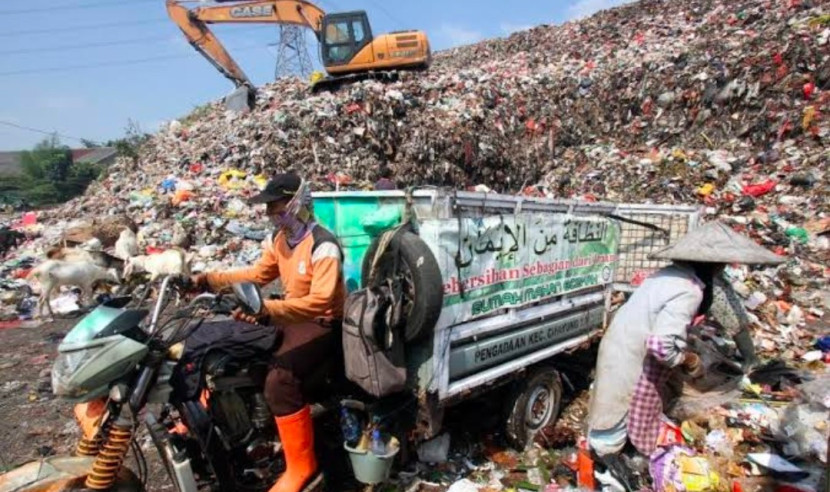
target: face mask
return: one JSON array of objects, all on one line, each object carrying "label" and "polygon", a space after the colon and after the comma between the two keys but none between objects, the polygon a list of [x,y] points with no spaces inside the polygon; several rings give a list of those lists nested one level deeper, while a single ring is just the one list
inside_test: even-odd
[{"label": "face mask", "polygon": [[284,229],[288,232],[295,233],[301,230],[304,224],[299,220],[297,218],[286,212],[281,212],[277,214],[269,217],[269,219],[276,228]]},{"label": "face mask", "polygon": [[280,229],[283,227],[283,221],[280,215],[268,215],[267,218],[268,220],[275,228]]}]

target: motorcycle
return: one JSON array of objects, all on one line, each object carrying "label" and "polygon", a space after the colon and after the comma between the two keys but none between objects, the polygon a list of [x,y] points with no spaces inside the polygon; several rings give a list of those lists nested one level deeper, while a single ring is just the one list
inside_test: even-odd
[{"label": "motorcycle", "polygon": [[[185,279],[165,277],[152,312],[141,308],[146,298],[116,297],[92,310],[76,324],[61,342],[52,372],[52,389],[57,396],[76,402],[74,413],[83,433],[74,457],[54,457],[32,462],[0,477],[0,492],[62,491],[84,489],[129,492],[144,490],[147,476],[146,460],[136,438],[141,423],[145,425],[177,492],[195,492],[207,484],[213,491],[266,491],[285,469],[278,432],[262,392],[269,353],[241,359],[219,350],[206,353],[196,378],[198,385],[193,398],[174,383],[174,371],[181,370],[184,341],[200,328],[208,315],[229,315],[237,306],[250,313],[259,313],[263,300],[258,287],[252,284],[234,284],[231,294],[199,294],[185,307],[163,317],[172,294],[180,295],[189,288]],[[321,366],[318,388],[331,384],[332,365]],[[137,474],[123,465],[130,449],[136,457]]]}]

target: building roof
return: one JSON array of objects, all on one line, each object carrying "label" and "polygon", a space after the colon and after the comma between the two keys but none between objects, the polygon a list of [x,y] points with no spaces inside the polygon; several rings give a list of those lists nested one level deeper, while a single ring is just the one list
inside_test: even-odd
[{"label": "building roof", "polygon": [[113,158],[117,155],[117,149],[113,147],[101,147],[103,148],[83,149],[90,151],[84,153],[79,157],[75,157],[73,150],[73,161],[79,163],[87,163],[96,164],[107,160]]},{"label": "building roof", "polygon": [[[71,149],[73,160],[76,163],[85,163],[96,164],[100,163],[109,164],[112,159],[117,155],[117,149],[113,147],[103,147],[101,148],[95,148]],[[21,157],[22,151],[2,151],[0,154],[0,175],[12,175],[21,173]]]},{"label": "building roof", "polygon": [[12,151],[0,152],[0,175],[17,174],[20,170],[20,152]]}]

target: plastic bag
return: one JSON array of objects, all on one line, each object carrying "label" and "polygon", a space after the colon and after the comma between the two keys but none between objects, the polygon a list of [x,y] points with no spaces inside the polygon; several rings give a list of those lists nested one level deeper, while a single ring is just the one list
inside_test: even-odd
[{"label": "plastic bag", "polygon": [[172,200],[172,205],[177,206],[183,203],[190,201],[195,195],[193,192],[186,190],[181,189],[175,192],[174,196]]},{"label": "plastic bag", "polygon": [[787,407],[781,411],[780,421],[774,435],[784,443],[782,448],[785,455],[792,457],[805,458],[814,457],[819,459],[826,464],[828,448],[828,428],[826,424],[830,415],[827,410],[813,410],[808,405],[800,404],[795,404]]},{"label": "plastic bag", "polygon": [[752,197],[757,198],[764,195],[768,193],[774,189],[777,183],[773,180],[770,179],[761,183],[747,185],[743,187],[743,193]]},{"label": "plastic bag", "polygon": [[220,176],[218,180],[219,185],[226,188],[237,189],[243,187],[245,184],[244,180],[247,175],[245,172],[235,169],[230,169],[223,172]]},{"label": "plastic bag", "polygon": [[720,481],[719,476],[713,471],[707,459],[701,456],[696,456],[692,449],[682,446],[674,446],[669,448],[662,448],[652,454],[650,465],[650,472],[653,480],[655,492],[703,492],[716,490]]}]

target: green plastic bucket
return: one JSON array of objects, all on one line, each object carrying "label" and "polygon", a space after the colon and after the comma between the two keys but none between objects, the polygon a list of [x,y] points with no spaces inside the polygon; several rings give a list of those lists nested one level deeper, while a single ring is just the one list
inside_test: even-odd
[{"label": "green plastic bucket", "polygon": [[399,447],[390,453],[385,455],[379,456],[367,451],[361,451],[353,448],[344,443],[344,449],[348,452],[354,475],[359,482],[369,485],[384,483],[389,477],[395,457],[400,449]]}]

